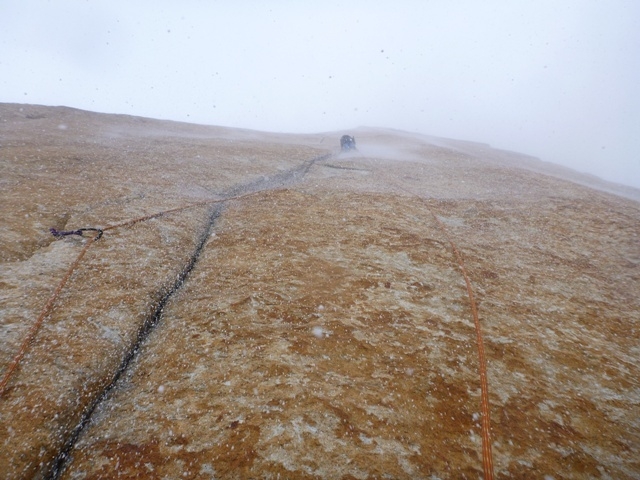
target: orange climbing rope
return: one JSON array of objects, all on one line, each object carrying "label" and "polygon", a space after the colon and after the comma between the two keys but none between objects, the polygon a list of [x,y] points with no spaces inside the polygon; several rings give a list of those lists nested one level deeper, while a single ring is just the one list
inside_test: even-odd
[{"label": "orange climbing rope", "polygon": [[453,250],[465,281],[466,287],[470,302],[472,315],[475,327],[479,361],[479,371],[481,388],[482,430],[482,445],[483,467],[485,480],[493,480],[493,464],[491,444],[490,425],[490,418],[488,392],[488,383],[486,369],[486,361],[482,334],[478,314],[477,307],[471,284],[462,255],[453,240],[444,224],[430,208],[428,209],[445,235]]},{"label": "orange climbing rope", "polygon": [[486,359],[485,355],[483,338],[479,319],[477,306],[474,295],[470,279],[466,269],[464,259],[457,246],[445,225],[436,214],[433,209],[423,197],[410,191],[398,184],[394,183],[393,186],[420,200],[425,206],[427,210],[434,219],[441,230],[447,239],[454,253],[456,260],[464,278],[469,299],[475,328],[479,362],[479,372],[481,389],[482,435],[482,451],[484,480],[493,480],[494,473],[491,442],[490,423],[490,416]]},{"label": "orange climbing rope", "polygon": [[[60,293],[88,250],[102,235],[106,231],[123,227],[127,227],[168,214],[206,205],[244,198],[261,193],[260,191],[217,200],[208,200],[140,217],[100,229],[80,229],[84,230],[93,230],[97,232],[85,245],[65,274],[56,289],[47,302],[35,323],[29,330],[21,346],[0,382],[0,397],[4,394],[8,383],[38,332],[47,316],[51,311]],[[493,466],[490,430],[490,418],[485,354],[477,307],[470,280],[465,266],[464,259],[444,224],[424,199],[400,186],[396,185],[397,187],[422,201],[446,237],[451,246],[464,278],[470,302],[472,315],[475,327],[478,352],[481,390],[482,428],[482,451],[484,476],[485,480],[493,480]]]}]

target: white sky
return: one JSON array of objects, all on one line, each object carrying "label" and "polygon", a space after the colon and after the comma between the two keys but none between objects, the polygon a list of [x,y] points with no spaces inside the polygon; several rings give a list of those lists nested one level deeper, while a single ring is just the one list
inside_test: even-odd
[{"label": "white sky", "polygon": [[498,147],[522,152],[640,188],[640,0],[352,0],[348,1],[238,0],[0,0],[0,102],[64,105],[84,109],[218,125],[294,133],[344,130],[361,125],[388,127],[432,135],[485,142]]}]

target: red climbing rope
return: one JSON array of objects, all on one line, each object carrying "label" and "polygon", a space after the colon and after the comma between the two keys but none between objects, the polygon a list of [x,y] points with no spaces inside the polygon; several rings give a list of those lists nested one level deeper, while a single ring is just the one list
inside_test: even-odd
[{"label": "red climbing rope", "polygon": [[163,211],[129,220],[100,229],[98,228],[87,228],[79,229],[74,231],[62,232],[52,229],[51,233],[58,238],[71,235],[81,235],[87,231],[97,232],[85,245],[69,268],[51,296],[48,300],[36,321],[30,328],[17,353],[8,367],[0,381],[0,398],[4,395],[7,389],[8,382],[16,370],[43,324],[45,319],[51,312],[58,297],[74,271],[77,267],[89,249],[97,240],[101,238],[104,232],[118,228],[127,227],[165,215],[201,206],[219,203],[232,200],[244,198],[261,193],[259,192],[252,192],[223,199],[211,200],[207,200]]},{"label": "red climbing rope", "polygon": [[[68,232],[52,232],[55,236],[74,235],[81,235],[85,231],[91,230],[97,232],[85,245],[47,302],[35,323],[29,330],[18,352],[0,382],[0,396],[4,395],[8,383],[12,375],[17,368],[47,316],[51,311],[60,293],[90,247],[101,237],[103,232],[122,227],[127,227],[165,215],[205,205],[213,204],[236,199],[245,198],[263,192],[259,191],[218,200],[208,200],[140,217],[100,229],[84,229]],[[479,369],[481,388],[482,429],[482,451],[484,476],[485,480],[493,480],[493,466],[490,430],[490,419],[486,362],[483,341],[477,308],[470,279],[466,269],[463,257],[444,224],[438,217],[425,199],[397,185],[397,187],[422,201],[446,237],[452,248],[465,281],[471,307],[471,311],[475,327],[479,361]]]},{"label": "red climbing rope", "polygon": [[[179,207],[140,217],[103,228],[83,228],[71,231],[59,231],[54,228],[50,229],[51,234],[58,238],[71,235],[83,236],[84,232],[93,231],[97,234],[86,244],[61,281],[54,292],[48,300],[39,317],[29,330],[17,353],[0,381],[0,398],[5,394],[8,382],[18,366],[43,323],[45,318],[51,311],[59,295],[73,272],[93,243],[102,237],[103,232],[122,227],[128,227],[138,223],[199,206],[210,205],[238,199],[242,199],[262,193],[261,189],[257,191],[236,195],[222,199],[207,200]],[[306,164],[311,165],[317,161],[329,158],[330,154],[321,157],[317,157]]]},{"label": "red climbing rope", "polygon": [[50,297],[36,321],[29,330],[17,353],[14,357],[12,361],[0,382],[0,397],[4,394],[9,380],[27,351],[29,347],[43,323],[46,317],[52,309],[59,295],[74,271],[86,253],[93,244],[102,235],[99,231],[96,235],[89,239],[72,264],[69,268],[53,293]]}]

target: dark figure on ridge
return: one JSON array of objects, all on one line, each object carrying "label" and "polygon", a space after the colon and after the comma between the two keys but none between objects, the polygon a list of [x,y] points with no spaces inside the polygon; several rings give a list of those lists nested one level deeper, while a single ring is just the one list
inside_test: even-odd
[{"label": "dark figure on ridge", "polygon": [[356,144],[355,139],[353,136],[347,135],[343,135],[340,140],[341,150],[343,151],[356,150]]}]

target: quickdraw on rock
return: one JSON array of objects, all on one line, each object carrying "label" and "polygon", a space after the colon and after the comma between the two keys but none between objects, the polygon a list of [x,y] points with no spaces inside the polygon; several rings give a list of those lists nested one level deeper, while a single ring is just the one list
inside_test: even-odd
[{"label": "quickdraw on rock", "polygon": [[60,231],[52,227],[49,229],[51,233],[54,237],[60,238],[61,237],[74,235],[83,236],[84,232],[89,231],[98,232],[94,239],[94,241],[100,239],[104,233],[102,229],[96,228],[81,228],[76,230],[64,231]]}]

